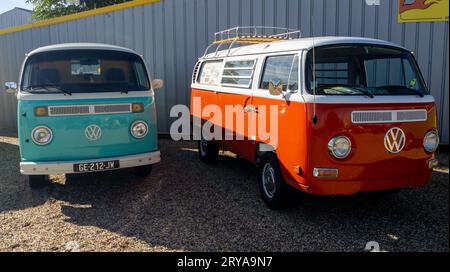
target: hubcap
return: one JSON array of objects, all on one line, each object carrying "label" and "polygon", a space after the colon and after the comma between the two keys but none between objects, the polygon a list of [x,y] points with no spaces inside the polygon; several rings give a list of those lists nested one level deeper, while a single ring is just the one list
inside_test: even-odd
[{"label": "hubcap", "polygon": [[269,198],[273,198],[274,195],[276,190],[275,176],[275,172],[272,166],[268,163],[264,166],[262,173],[263,188],[265,193]]}]

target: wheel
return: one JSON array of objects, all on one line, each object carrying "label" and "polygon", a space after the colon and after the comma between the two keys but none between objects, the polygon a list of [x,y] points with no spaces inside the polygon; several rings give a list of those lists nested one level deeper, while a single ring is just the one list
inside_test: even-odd
[{"label": "wheel", "polygon": [[39,189],[44,187],[48,185],[49,183],[49,181],[45,175],[30,175],[29,177],[28,175],[28,180],[30,188],[35,189]]},{"label": "wheel", "polygon": [[263,199],[269,208],[276,210],[282,209],[287,207],[289,203],[291,197],[291,193],[292,189],[284,181],[278,164],[278,160],[275,154],[276,153],[268,152],[261,157],[260,162],[259,185],[260,192]]},{"label": "wheel", "polygon": [[198,143],[199,155],[200,160],[203,162],[208,164],[213,162],[217,159],[219,150],[219,148],[216,144],[211,141],[208,141],[202,138]]},{"label": "wheel", "polygon": [[145,177],[151,174],[152,170],[152,165],[146,165],[142,166],[139,166],[134,168],[134,171],[137,176],[141,177]]}]

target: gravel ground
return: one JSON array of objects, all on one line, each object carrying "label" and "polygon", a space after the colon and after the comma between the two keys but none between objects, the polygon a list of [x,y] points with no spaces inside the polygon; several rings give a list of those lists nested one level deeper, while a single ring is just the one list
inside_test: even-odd
[{"label": "gravel ground", "polygon": [[259,196],[256,180],[257,174],[251,165],[229,153],[222,154],[220,161],[210,167],[199,162],[195,143],[160,140],[163,161],[155,166],[153,174],[145,179],[134,176],[132,171],[126,170],[104,173],[62,176],[51,176],[53,183],[47,188],[31,192],[18,169],[19,154],[16,138],[0,136],[0,251],[246,251],[363,251],[368,241],[377,241],[385,251],[449,251],[449,204],[448,153],[440,153],[439,157],[443,164],[434,174],[432,182],[423,189],[406,189],[380,200],[365,194],[348,197],[323,197],[309,196],[299,193],[296,201],[289,209],[282,211],[272,211],[266,208]]}]

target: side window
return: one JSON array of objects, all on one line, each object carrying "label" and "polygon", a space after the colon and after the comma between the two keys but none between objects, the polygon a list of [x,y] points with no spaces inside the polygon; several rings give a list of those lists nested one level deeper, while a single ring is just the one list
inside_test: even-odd
[{"label": "side window", "polygon": [[222,85],[227,86],[250,88],[253,75],[255,63],[255,60],[244,60],[242,61],[230,61],[226,62],[224,68],[221,81]]},{"label": "side window", "polygon": [[281,82],[283,91],[289,90],[290,91],[294,91],[298,90],[298,55],[284,55],[282,56],[277,56],[267,57],[265,62],[263,74],[260,86],[261,89],[269,89],[269,83],[271,82],[276,83]]},{"label": "side window", "polygon": [[293,60],[288,83],[287,88],[290,91],[294,92],[298,90],[299,82],[298,56],[295,56]]},{"label": "side window", "polygon": [[197,82],[201,84],[212,85],[218,85],[220,81],[220,75],[222,67],[222,60],[216,60],[214,61],[208,61],[204,62],[201,68],[200,74]]}]

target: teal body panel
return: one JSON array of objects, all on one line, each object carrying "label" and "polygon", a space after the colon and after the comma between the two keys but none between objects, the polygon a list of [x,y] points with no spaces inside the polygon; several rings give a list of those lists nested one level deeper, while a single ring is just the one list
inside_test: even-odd
[{"label": "teal body panel", "polygon": [[[97,159],[140,154],[158,150],[157,139],[156,113],[154,101],[154,97],[148,96],[136,97],[65,100],[18,100],[18,129],[21,161],[26,162],[65,161]],[[36,117],[34,113],[34,108],[40,106],[78,105],[89,104],[116,104],[119,103],[144,103],[144,112],[138,113],[100,114],[83,115]],[[47,126],[53,131],[53,139],[49,144],[42,146],[36,144],[32,141],[31,134],[32,130],[39,125]],[[133,122],[139,120],[145,121],[150,129],[143,139],[136,139],[131,135],[130,128]],[[85,135],[86,127],[93,124],[98,125],[102,130],[102,137],[95,141],[88,140]]]}]

